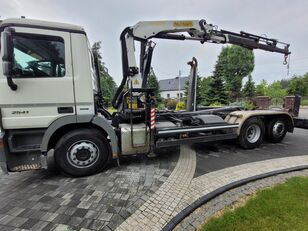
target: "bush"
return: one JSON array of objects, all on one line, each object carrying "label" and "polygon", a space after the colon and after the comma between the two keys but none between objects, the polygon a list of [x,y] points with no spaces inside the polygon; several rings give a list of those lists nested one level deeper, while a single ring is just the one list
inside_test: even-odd
[{"label": "bush", "polygon": [[157,109],[160,110],[165,110],[166,106],[165,108],[165,104],[161,103],[159,105],[158,103]]},{"label": "bush", "polygon": [[244,104],[244,108],[247,110],[251,110],[255,109],[255,105],[250,101],[245,101]]},{"label": "bush", "polygon": [[209,106],[214,107],[220,107],[224,105],[220,103],[221,102],[216,101],[215,102],[210,104]]},{"label": "bush", "polygon": [[166,102],[167,109],[171,110],[175,110],[176,109],[177,101],[173,99],[168,99]]},{"label": "bush", "polygon": [[241,99],[229,104],[229,106],[235,106],[244,108],[246,110],[254,110],[256,107],[252,101],[247,99],[248,98],[245,98]]},{"label": "bush", "polygon": [[185,102],[178,102],[176,105],[176,109],[177,111],[184,110],[186,109],[185,104]]}]

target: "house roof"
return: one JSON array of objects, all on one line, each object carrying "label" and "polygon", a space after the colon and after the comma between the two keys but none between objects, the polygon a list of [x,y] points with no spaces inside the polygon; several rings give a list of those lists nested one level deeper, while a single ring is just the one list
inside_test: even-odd
[{"label": "house roof", "polygon": [[186,82],[190,81],[189,80],[189,77],[175,77],[175,78],[160,80],[159,83],[159,87],[160,91],[169,91],[184,90],[185,88]]}]

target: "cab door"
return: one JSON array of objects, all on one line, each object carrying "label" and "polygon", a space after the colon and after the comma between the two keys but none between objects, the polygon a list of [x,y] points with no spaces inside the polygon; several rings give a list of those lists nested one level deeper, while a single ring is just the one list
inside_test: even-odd
[{"label": "cab door", "polygon": [[[13,33],[14,55],[13,73],[12,77],[14,82],[19,88],[13,92],[7,84],[7,80],[3,73],[1,64],[0,85],[0,105],[2,117],[2,125],[4,129],[46,128],[54,121],[58,118],[68,115],[75,114],[75,108],[73,84],[73,77],[71,55],[70,32],[52,30],[21,27],[16,26]],[[3,56],[3,52],[1,52],[1,57]]]}]

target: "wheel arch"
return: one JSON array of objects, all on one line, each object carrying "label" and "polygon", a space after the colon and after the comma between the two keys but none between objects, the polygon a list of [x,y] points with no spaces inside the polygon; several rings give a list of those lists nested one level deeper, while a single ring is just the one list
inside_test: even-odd
[{"label": "wheel arch", "polygon": [[103,117],[97,116],[66,116],[58,119],[51,124],[45,132],[42,140],[41,147],[41,153],[45,153],[54,148],[59,139],[65,134],[70,131],[81,128],[95,128],[104,134],[110,143],[111,148],[112,152],[112,157],[115,158],[118,156],[118,140],[114,129],[109,121]]},{"label": "wheel arch", "polygon": [[287,128],[288,132],[293,132],[294,128],[294,123],[292,118],[287,112],[279,111],[261,110],[258,110],[254,111],[236,111],[229,114],[225,119],[226,122],[231,123],[238,123],[239,127],[237,128],[236,132],[239,136],[241,129],[244,123],[248,120],[252,118],[259,118],[263,120],[266,128],[268,122],[272,119],[275,118],[282,118],[287,121]]},{"label": "wheel arch", "polygon": [[288,132],[292,132],[294,131],[294,127],[293,118],[292,120],[291,116],[284,114],[280,114],[282,115],[269,115],[264,117],[265,122],[265,126],[267,126],[268,122],[273,119],[277,119],[280,118],[286,121],[287,129]]}]

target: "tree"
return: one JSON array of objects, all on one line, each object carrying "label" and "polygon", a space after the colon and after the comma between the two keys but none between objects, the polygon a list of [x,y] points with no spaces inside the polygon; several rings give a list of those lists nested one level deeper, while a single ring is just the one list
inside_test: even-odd
[{"label": "tree", "polygon": [[265,92],[266,96],[268,96],[274,98],[283,98],[287,93],[286,89],[283,89],[281,85],[280,81],[274,81],[273,83],[269,85]]},{"label": "tree", "polygon": [[159,93],[159,85],[158,80],[152,67],[151,68],[150,73],[149,73],[147,81],[147,87],[149,88],[153,88],[155,89],[155,93],[158,97]]},{"label": "tree", "polygon": [[260,85],[259,83],[256,87],[256,95],[259,96],[265,96],[267,91],[268,85],[267,81],[263,79],[262,78]]},{"label": "tree", "polygon": [[308,73],[304,74],[306,75],[300,76],[294,76],[290,81],[289,85],[287,89],[288,94],[293,95],[297,95],[304,96],[308,95]]},{"label": "tree", "polygon": [[228,101],[228,97],[224,86],[223,79],[218,75],[214,75],[210,77],[211,79],[210,84],[209,82],[209,87],[206,98],[207,104],[209,105],[213,103],[217,103],[226,104]]},{"label": "tree", "polygon": [[287,89],[289,87],[290,83],[290,79],[281,79],[280,82],[283,89]]},{"label": "tree", "polygon": [[95,42],[92,47],[92,49],[97,51],[98,57],[99,68],[100,76],[100,83],[103,97],[104,101],[107,106],[111,106],[111,101],[113,96],[114,96],[117,86],[115,82],[108,72],[108,70],[103,61],[102,63],[102,57],[100,52],[101,46],[101,41],[97,42]]},{"label": "tree", "polygon": [[218,76],[224,80],[226,85],[226,89],[229,93],[230,97],[234,99],[240,96],[240,91],[242,87],[242,79],[247,76],[253,71],[254,67],[254,55],[252,51],[242,47],[235,45],[223,47],[218,57],[217,64],[216,62],[214,73],[213,73],[215,78]]},{"label": "tree", "polygon": [[105,72],[106,70],[105,71],[106,66],[105,68],[105,63],[102,62],[102,56],[100,51],[101,47],[101,41],[97,41],[99,42],[94,42],[92,46],[92,50],[96,51],[97,53],[98,60],[99,66],[99,71],[101,72]]},{"label": "tree", "polygon": [[268,96],[272,98],[272,101],[275,105],[282,104],[283,100],[283,97],[287,95],[287,90],[282,88],[281,83],[280,81],[274,81],[273,83],[269,85],[265,92],[266,96]]},{"label": "tree", "polygon": [[210,105],[210,100],[211,102],[209,95],[210,86],[212,79],[212,77],[203,77],[205,78],[200,79],[199,83],[200,82],[198,90],[197,99],[197,103],[203,106],[207,106]]},{"label": "tree", "polygon": [[[196,101],[197,105],[206,106],[210,105],[211,103],[216,102],[211,100],[212,96],[210,92],[211,87],[211,83],[213,78],[212,76],[208,77],[202,77],[198,76],[197,79],[197,90]],[[185,87],[185,91],[184,89],[185,98],[186,96],[187,98],[189,81],[187,81]]]},{"label": "tree", "polygon": [[159,93],[159,83],[155,73],[152,67],[151,66],[151,70],[148,76],[147,83],[147,87],[150,88],[154,88],[155,90],[154,92],[156,96],[156,100],[158,104],[162,102],[162,99]]},{"label": "tree", "polygon": [[255,88],[255,83],[252,79],[252,76],[250,75],[248,75],[248,79],[243,89],[243,94],[246,98],[247,97],[251,98],[255,96],[256,86]]}]

